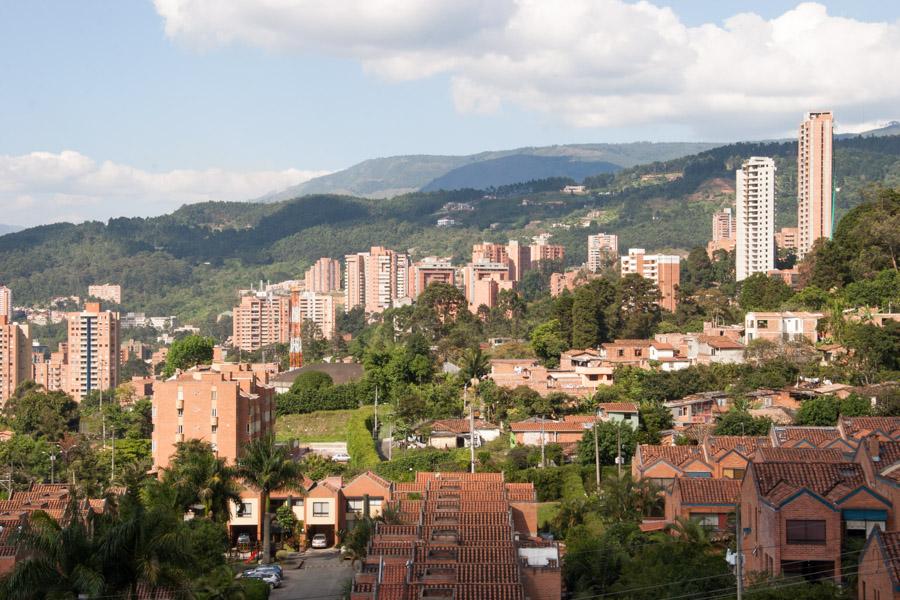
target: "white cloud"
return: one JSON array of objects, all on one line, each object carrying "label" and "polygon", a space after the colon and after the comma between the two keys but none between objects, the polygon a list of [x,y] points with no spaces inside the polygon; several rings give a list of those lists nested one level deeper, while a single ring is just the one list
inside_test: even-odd
[{"label": "white cloud", "polygon": [[201,48],[238,42],[282,52],[321,52],[358,59],[368,71],[390,80],[414,79],[440,74],[450,75],[453,99],[459,112],[501,111],[504,102],[551,115],[575,126],[614,126],[677,122],[693,126],[699,134],[763,133],[792,128],[807,110],[827,108],[837,110],[837,118],[859,123],[889,113],[900,99],[900,79],[890,75],[900,60],[900,23],[864,22],[830,15],[822,4],[804,3],[769,21],[751,13],[738,14],[722,23],[687,27],[672,10],[644,1],[629,3],[617,0],[346,0],[154,0],[169,37]]},{"label": "white cloud", "polygon": [[241,201],[301,183],[326,172],[297,170],[234,172],[218,169],[196,170],[179,170],[155,173],[108,161],[99,163],[78,152],[69,150],[58,153],[38,152],[16,156],[0,155],[0,204],[3,208],[1,220],[5,223],[26,226],[61,220],[79,221],[93,219],[105,220],[112,216],[150,216],[170,211],[184,204],[212,200]]}]

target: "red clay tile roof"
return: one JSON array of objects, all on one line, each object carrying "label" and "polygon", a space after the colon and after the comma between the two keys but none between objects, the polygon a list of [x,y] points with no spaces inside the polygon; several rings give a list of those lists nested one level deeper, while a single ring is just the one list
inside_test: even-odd
[{"label": "red clay tile roof", "polygon": [[900,461],[900,441],[880,441],[878,447],[879,465],[882,469],[892,465]]},{"label": "red clay tile roof", "polygon": [[623,346],[644,347],[648,347],[655,342],[654,341],[645,339],[617,339],[612,342],[603,344],[604,347],[609,346]]},{"label": "red clay tile roof", "polygon": [[806,463],[817,462],[825,462],[840,463],[846,461],[841,450],[834,448],[760,447],[757,451],[754,457],[754,462],[802,462]]},{"label": "red clay tile roof", "polygon": [[731,450],[735,450],[745,456],[755,453],[761,447],[766,447],[771,445],[768,437],[746,436],[709,436],[707,442],[711,454],[715,456]]},{"label": "red clay tile roof", "polygon": [[858,439],[875,432],[881,432],[894,439],[900,438],[900,417],[841,417],[839,426],[847,437]]},{"label": "red clay tile roof", "polygon": [[511,432],[538,432],[542,431],[551,432],[584,432],[585,430],[581,422],[571,422],[549,421],[539,422],[523,421],[509,424]]},{"label": "red clay tile roof", "polygon": [[881,548],[885,565],[891,572],[895,582],[900,582],[900,532],[883,532],[879,531],[880,543]]},{"label": "red clay tile roof", "polygon": [[716,349],[737,350],[744,349],[744,345],[738,342],[723,336],[707,336],[701,335],[699,340]]},{"label": "red clay tile roof", "polygon": [[674,485],[679,488],[682,504],[693,504],[736,505],[740,497],[741,481],[732,479],[717,479],[678,477]]},{"label": "red clay tile roof", "polygon": [[598,410],[602,410],[606,412],[639,412],[639,408],[636,403],[626,402],[609,402],[605,403],[599,403],[597,406]]},{"label": "red clay tile roof", "polygon": [[[463,418],[459,419],[452,419],[436,420],[432,422],[431,427],[432,433],[443,432],[447,432],[456,434],[469,433],[470,424],[468,419]],[[476,429],[499,429],[499,426],[480,419],[476,419],[474,424]]]},{"label": "red clay tile roof", "polygon": [[847,462],[841,463],[762,462],[753,465],[760,494],[775,504],[779,504],[802,489],[806,489],[832,501],[837,501],[852,491],[866,485],[865,477],[860,464]]},{"label": "red clay tile roof", "polygon": [[705,462],[702,450],[699,446],[675,446],[645,445],[643,444],[639,446],[639,453],[642,464],[641,466],[645,467],[659,460],[663,460],[675,466],[680,466],[697,459],[698,461]]},{"label": "red clay tile roof", "polygon": [[777,425],[774,429],[774,434],[779,445],[783,445],[786,443],[796,443],[805,440],[816,446],[825,446],[836,440],[841,438],[840,433],[836,427],[810,427],[788,426],[779,427]]}]

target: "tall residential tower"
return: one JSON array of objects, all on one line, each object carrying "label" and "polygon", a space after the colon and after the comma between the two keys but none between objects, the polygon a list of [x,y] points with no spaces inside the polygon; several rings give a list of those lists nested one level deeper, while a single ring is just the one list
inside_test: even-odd
[{"label": "tall residential tower", "polygon": [[773,158],[763,157],[752,157],[743,163],[742,168],[736,171],[736,280],[740,281],[757,272],[766,273],[774,268],[775,174],[776,169]]},{"label": "tall residential tower", "polygon": [[810,112],[800,127],[799,135],[797,176],[798,186],[798,258],[803,258],[818,238],[831,238],[833,222],[833,155],[832,151],[833,117],[832,112]]}]

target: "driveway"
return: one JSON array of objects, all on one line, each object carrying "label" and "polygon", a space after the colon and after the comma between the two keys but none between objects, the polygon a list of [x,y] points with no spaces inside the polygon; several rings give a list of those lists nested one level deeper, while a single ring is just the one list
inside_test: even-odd
[{"label": "driveway", "polygon": [[307,598],[314,598],[318,600],[342,600],[347,580],[352,579],[354,572],[350,565],[350,561],[345,561],[340,558],[338,549],[327,549],[325,550],[309,550],[302,554],[303,566],[300,570],[288,566],[296,561],[290,561],[284,566],[284,577],[281,587],[274,589],[270,596],[270,600],[293,600]]}]

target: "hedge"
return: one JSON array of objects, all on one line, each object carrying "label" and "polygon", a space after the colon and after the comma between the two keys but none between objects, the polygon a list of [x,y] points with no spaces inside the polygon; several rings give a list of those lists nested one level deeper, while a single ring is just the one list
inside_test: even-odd
[{"label": "hedge", "polygon": [[580,470],[576,465],[572,465],[577,468],[565,467],[565,472],[563,476],[561,487],[561,495],[564,500],[577,499],[584,498],[586,494]]},{"label": "hedge", "polygon": [[381,462],[380,456],[377,452],[370,428],[371,416],[358,411],[349,419],[347,431],[347,451],[351,458],[350,463],[351,467],[362,469],[372,469]]},{"label": "hedge", "polygon": [[316,389],[304,389],[297,392],[287,392],[276,396],[276,414],[280,416],[288,414],[303,414],[321,410],[331,410],[352,409],[368,403],[366,388],[355,383],[349,383]]}]

